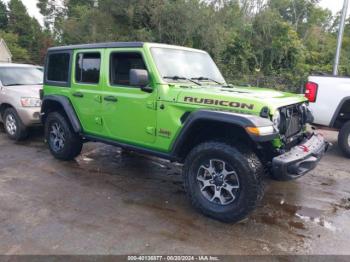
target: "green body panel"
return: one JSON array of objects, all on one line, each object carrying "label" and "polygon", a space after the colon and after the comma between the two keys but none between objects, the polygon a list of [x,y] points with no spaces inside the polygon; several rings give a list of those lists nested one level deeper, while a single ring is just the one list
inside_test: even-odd
[{"label": "green body panel", "polygon": [[[104,136],[110,139],[117,140],[142,146],[150,147],[154,144],[156,137],[157,112],[156,110],[157,88],[151,93],[144,92],[139,88],[132,88],[119,85],[120,86],[112,86],[109,81],[109,77],[105,77],[102,88],[103,88],[104,96],[112,96],[117,98],[119,102],[109,102],[103,101],[103,112],[102,116],[105,130]],[[139,52],[143,55],[146,66],[150,68],[147,58],[142,49],[118,49],[105,49],[105,59],[109,59],[112,52]],[[109,76],[109,62],[103,64],[104,76]]]},{"label": "green body panel", "polygon": [[[191,112],[201,109],[212,109],[246,114],[259,115],[263,107],[269,107],[271,115],[280,107],[307,101],[303,96],[275,91],[269,89],[236,87],[228,88],[212,85],[198,86],[192,83],[181,83],[177,82],[171,83],[164,82],[160,76],[151,54],[150,48],[159,44],[145,44],[143,48],[130,48],[74,50],[71,84],[70,88],[44,85],[44,95],[59,95],[67,97],[72,103],[82,125],[83,133],[164,152],[169,152],[182,129],[181,117],[187,112]],[[122,86],[111,86],[109,79],[110,55],[114,52],[139,52],[143,57],[150,76],[150,82],[153,92],[149,93],[143,91],[139,88],[134,88]],[[75,60],[79,52],[101,52],[101,59],[100,82],[96,85],[76,83],[75,78]],[[107,96],[117,97],[118,102],[110,102],[103,99]],[[76,92],[83,93],[83,97],[72,96]],[[273,141],[274,147],[280,147],[279,141]]]}]

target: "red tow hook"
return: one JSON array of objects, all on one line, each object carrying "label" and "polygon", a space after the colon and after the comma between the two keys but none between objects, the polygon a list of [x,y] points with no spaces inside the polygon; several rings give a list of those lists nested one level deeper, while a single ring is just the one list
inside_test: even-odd
[{"label": "red tow hook", "polygon": [[300,145],[299,148],[300,148],[306,153],[310,152],[309,151],[309,148],[308,147],[304,145]]}]

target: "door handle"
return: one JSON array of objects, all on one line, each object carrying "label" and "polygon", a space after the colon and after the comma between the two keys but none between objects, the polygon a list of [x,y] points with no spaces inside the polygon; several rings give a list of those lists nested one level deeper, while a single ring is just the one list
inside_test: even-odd
[{"label": "door handle", "polygon": [[84,97],[84,94],[80,92],[76,92],[72,94],[74,95],[72,96],[80,98]]},{"label": "door handle", "polygon": [[104,97],[104,100],[110,102],[117,102],[118,100],[116,97],[112,96],[108,96]]}]

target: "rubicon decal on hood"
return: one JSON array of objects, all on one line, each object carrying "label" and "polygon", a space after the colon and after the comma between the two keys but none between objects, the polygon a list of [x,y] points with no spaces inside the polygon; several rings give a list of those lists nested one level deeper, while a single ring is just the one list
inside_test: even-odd
[{"label": "rubicon decal on hood", "polygon": [[185,97],[184,100],[186,102],[198,104],[213,105],[218,105],[228,107],[246,109],[253,110],[254,108],[254,104],[250,104],[237,102],[232,102],[223,100],[219,100],[202,98],[189,97]]}]

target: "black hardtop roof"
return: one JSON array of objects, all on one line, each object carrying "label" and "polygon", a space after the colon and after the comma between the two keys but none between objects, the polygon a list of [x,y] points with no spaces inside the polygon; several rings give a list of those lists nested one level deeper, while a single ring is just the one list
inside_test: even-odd
[{"label": "black hardtop roof", "polygon": [[57,51],[71,50],[80,49],[88,49],[107,48],[138,48],[143,47],[144,43],[142,42],[108,42],[106,43],[101,43],[83,44],[73,45],[63,46],[53,47],[48,49],[48,52]]}]

